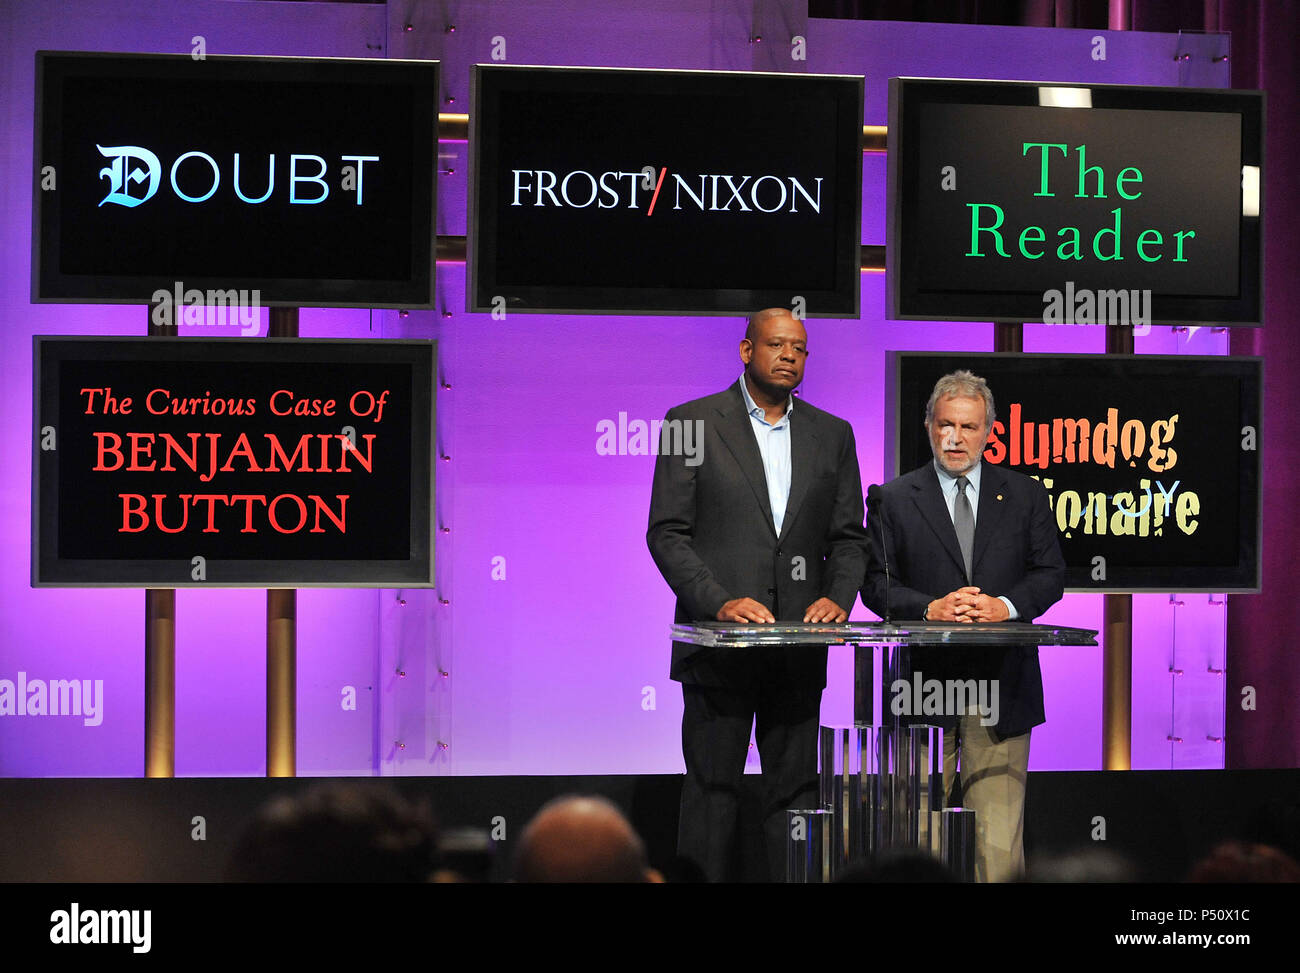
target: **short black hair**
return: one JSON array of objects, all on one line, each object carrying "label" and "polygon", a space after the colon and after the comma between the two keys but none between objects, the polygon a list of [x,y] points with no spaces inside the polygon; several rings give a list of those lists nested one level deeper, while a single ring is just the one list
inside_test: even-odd
[{"label": "short black hair", "polygon": [[793,313],[785,308],[765,308],[752,313],[746,318],[746,329],[744,338],[752,343],[757,342],[756,327],[758,323],[768,317],[781,314],[793,317]]}]

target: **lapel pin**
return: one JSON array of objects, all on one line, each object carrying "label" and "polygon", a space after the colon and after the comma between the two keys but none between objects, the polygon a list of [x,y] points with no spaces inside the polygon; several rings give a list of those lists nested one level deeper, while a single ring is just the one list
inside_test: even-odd
[{"label": "lapel pin", "polygon": [[999,501],[1003,500],[1003,496],[1004,495],[998,494],[996,498]]}]

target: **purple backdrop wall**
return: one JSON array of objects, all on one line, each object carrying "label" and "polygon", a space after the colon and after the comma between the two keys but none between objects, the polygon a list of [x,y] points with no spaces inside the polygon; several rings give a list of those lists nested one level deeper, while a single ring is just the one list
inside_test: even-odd
[{"label": "purple backdrop wall", "polygon": [[[464,268],[445,264],[438,271],[439,312],[302,311],[303,336],[437,338],[440,353],[438,591],[303,591],[299,603],[299,772],[303,774],[535,774],[680,772],[680,693],[666,677],[672,598],[644,549],[652,457],[598,454],[596,425],[603,420],[659,418],[672,404],[720,389],[738,375],[739,320],[517,316],[504,321],[464,313]],[[103,679],[103,720],[94,727],[72,717],[0,717],[0,776],[138,775],[142,771],[143,597],[139,591],[33,590],[28,586],[30,342],[33,333],[143,334],[145,308],[37,306],[28,303],[33,53],[37,48],[187,52],[201,35],[209,53],[434,57],[444,62],[445,110],[468,110],[468,65],[488,60],[498,37],[510,62],[811,71],[866,75],[866,123],[886,123],[885,79],[900,74],[1178,85],[1174,34],[1105,33],[1107,58],[1092,60],[1094,31],[807,20],[800,2],[766,3],[756,24],[750,3],[695,0],[658,4],[653,16],[607,2],[459,3],[455,33],[446,32],[440,4],[156,3],[15,1],[0,8],[0,343],[0,403],[20,443],[0,472],[0,677]],[[257,591],[182,591],[177,600],[177,774],[264,773],[264,597]],[[1135,597],[1134,767],[1222,767],[1222,677],[1224,609],[1210,597]],[[863,275],[861,321],[812,321],[806,398],[854,423],[865,484],[883,479],[883,358],[888,349],[992,349],[990,325],[886,322],[882,276]],[[1100,766],[1100,650],[1043,651],[1049,723],[1034,735],[1034,769],[1086,769]],[[438,232],[465,233],[465,144],[443,143]],[[1137,339],[1141,353],[1225,353],[1225,334],[1162,328]],[[864,159],[863,243],[884,243],[885,158]],[[1026,327],[1028,351],[1102,351],[1098,329]],[[848,719],[848,653],[833,653],[824,719]],[[1044,620],[1099,628],[1101,597],[1072,595]],[[806,37],[807,62],[791,61],[783,37]]]}]

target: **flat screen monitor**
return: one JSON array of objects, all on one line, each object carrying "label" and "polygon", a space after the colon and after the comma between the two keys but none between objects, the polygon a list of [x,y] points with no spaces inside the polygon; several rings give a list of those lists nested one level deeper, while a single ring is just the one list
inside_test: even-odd
[{"label": "flat screen monitor", "polygon": [[433,384],[436,349],[432,342],[282,339],[35,337],[35,422],[33,464],[32,584],[37,586],[294,587],[333,586],[417,587],[433,583]]},{"label": "flat screen monitor", "polygon": [[981,462],[1035,477],[1046,488],[1067,568],[1069,591],[1246,592],[1259,591],[1261,510],[1260,436],[1262,364],[1259,358],[1215,356],[980,354],[941,354],[892,352],[889,371],[889,464],[897,475],[934,462],[923,413],[937,379],[961,368],[987,379],[997,414]]},{"label": "flat screen monitor", "polygon": [[471,168],[467,308],[475,312],[739,315],[769,306],[793,307],[807,317],[859,317],[862,77],[726,72],[498,66],[475,66],[470,116]]},{"label": "flat screen monitor", "polygon": [[895,78],[890,80],[888,147],[887,313],[890,318],[1097,324],[1260,324],[1264,95],[1257,91]]},{"label": "flat screen monitor", "polygon": [[438,92],[438,62],[390,60],[124,54],[43,51],[36,54],[36,93],[32,290],[33,302],[148,303],[156,293],[246,291],[266,306],[431,307],[433,298],[434,222]]}]

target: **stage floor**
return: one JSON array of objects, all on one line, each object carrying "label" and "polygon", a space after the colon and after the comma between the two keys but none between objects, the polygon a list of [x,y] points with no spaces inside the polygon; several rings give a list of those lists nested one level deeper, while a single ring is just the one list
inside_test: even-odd
[{"label": "stage floor", "polygon": [[[1,882],[218,882],[240,830],[257,808],[274,795],[297,792],[326,778],[181,778],[165,780],[133,778],[0,779]],[[1128,857],[1144,881],[1180,882],[1191,865],[1220,841],[1235,838],[1271,843],[1300,860],[1300,769],[1244,771],[1031,772],[1026,809],[1026,850],[1029,867],[1042,858],[1080,849],[1104,847]],[[426,799],[442,829],[475,828],[490,836],[495,877],[504,877],[515,839],[541,804],[564,793],[602,794],[622,807],[645,840],[652,865],[670,872],[674,856],[681,777],[677,775],[636,776],[345,778],[358,786],[392,786],[410,798]],[[742,849],[746,879],[765,879],[759,834],[756,778],[750,776],[742,793]]]}]

